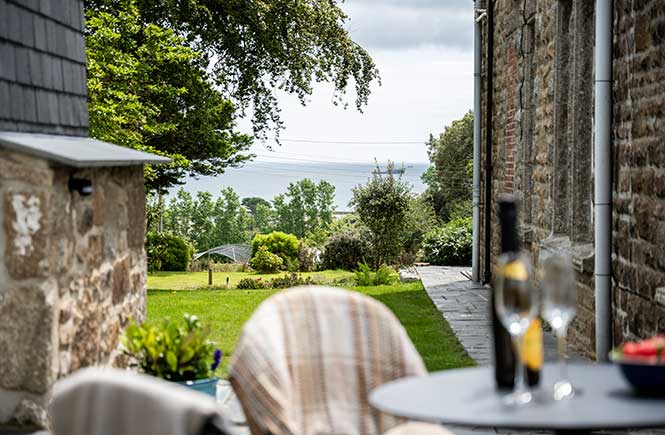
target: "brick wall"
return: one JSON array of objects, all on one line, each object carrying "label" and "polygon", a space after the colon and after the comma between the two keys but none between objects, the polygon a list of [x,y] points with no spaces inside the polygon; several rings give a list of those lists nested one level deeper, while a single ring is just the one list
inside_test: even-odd
[{"label": "brick wall", "polygon": [[86,78],[83,3],[79,0],[0,0],[0,130],[63,134],[87,136],[88,119]]},{"label": "brick wall", "polygon": [[[578,314],[570,334],[578,351],[593,357],[594,339],[592,169],[593,127],[593,3],[585,0],[496,0],[495,5],[495,36],[492,180],[493,198],[511,189],[522,201],[522,228],[524,244],[536,262],[543,251],[562,248],[573,256],[578,278]],[[665,3],[657,0],[638,2],[616,0],[615,4],[614,85],[614,197],[613,244],[615,323],[615,342],[665,331],[665,43]],[[499,244],[497,223],[492,218],[492,259],[498,255]]]}]

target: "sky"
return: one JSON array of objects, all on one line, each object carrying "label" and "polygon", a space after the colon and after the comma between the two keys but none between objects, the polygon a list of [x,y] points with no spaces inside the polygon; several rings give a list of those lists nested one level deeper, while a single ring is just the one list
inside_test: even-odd
[{"label": "sky", "polygon": [[[317,84],[305,107],[296,98],[287,94],[280,98],[283,119],[287,128],[281,133],[282,145],[269,152],[264,143],[256,142],[252,149],[258,156],[257,160],[273,161],[303,159],[348,162],[394,161],[399,162],[428,162],[425,143],[430,133],[437,135],[452,121],[461,117],[472,107],[473,89],[473,0],[346,0],[342,7],[349,17],[346,27],[352,38],[369,52],[378,67],[382,85],[373,84],[368,106],[360,113],[355,109],[352,92],[348,94],[349,104],[347,109],[332,104],[333,88],[326,84]],[[249,122],[241,120],[239,128],[249,132]],[[321,141],[334,143],[314,143],[305,141]],[[413,142],[409,143],[389,144],[385,142]],[[343,143],[364,141],[373,143]]]}]

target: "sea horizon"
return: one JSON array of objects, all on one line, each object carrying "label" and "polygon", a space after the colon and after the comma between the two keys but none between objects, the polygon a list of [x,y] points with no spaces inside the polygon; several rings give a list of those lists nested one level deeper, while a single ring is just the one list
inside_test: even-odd
[{"label": "sea horizon", "polygon": [[[256,160],[237,168],[227,168],[223,175],[192,177],[186,180],[185,184],[169,189],[167,200],[181,188],[193,195],[200,191],[210,192],[216,199],[223,188],[232,187],[240,197],[259,197],[271,201],[278,194],[285,193],[289,184],[307,178],[316,182],[326,180],[335,186],[335,211],[340,212],[352,211],[348,204],[352,197],[352,188],[366,183],[377,166],[375,162],[318,162],[312,163]],[[405,168],[402,179],[408,183],[414,193],[422,193],[426,188],[420,177],[428,167],[430,163],[414,162],[395,163],[395,169]],[[385,171],[386,163],[379,163],[381,169]]]}]

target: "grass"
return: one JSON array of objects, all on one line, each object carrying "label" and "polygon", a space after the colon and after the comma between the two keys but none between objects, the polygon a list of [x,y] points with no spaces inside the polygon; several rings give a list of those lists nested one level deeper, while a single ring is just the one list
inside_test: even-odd
[{"label": "grass", "polygon": [[[184,313],[196,314],[212,331],[212,339],[218,343],[226,356],[222,368],[222,376],[226,375],[230,356],[235,348],[242,326],[260,303],[279,290],[212,290],[182,291],[155,289],[156,285],[169,285],[173,288],[190,289],[199,278],[187,277],[198,273],[190,274],[162,274],[150,276],[148,280],[148,321],[157,321],[166,317],[181,318]],[[363,287],[355,287],[351,289],[375,298],[390,308],[401,321],[430,371],[473,365],[473,360],[468,356],[445,320],[428,297],[420,282],[405,284],[397,284],[389,286]],[[319,272],[318,274],[333,279],[349,276],[349,272],[333,271]]]},{"label": "grass", "polygon": [[[148,275],[147,285],[149,289],[188,290],[202,289],[207,288],[208,282],[208,271],[202,272],[155,272]],[[256,278],[271,279],[285,274],[287,272],[271,274],[263,274],[255,272],[213,272],[213,287],[226,287],[226,278],[229,277],[229,288],[235,288],[240,280],[247,277]],[[308,272],[302,273],[303,277],[311,277],[318,283],[330,283],[336,280],[350,278],[354,275],[352,272],[341,270],[328,270],[317,272]]]}]

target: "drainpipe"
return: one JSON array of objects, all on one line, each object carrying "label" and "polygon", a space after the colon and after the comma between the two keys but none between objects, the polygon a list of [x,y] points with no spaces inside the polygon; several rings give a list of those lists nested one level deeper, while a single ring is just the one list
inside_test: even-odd
[{"label": "drainpipe", "polygon": [[612,232],[611,223],[612,215],[611,134],[612,124],[611,115],[612,69],[613,19],[612,0],[596,0],[595,27],[595,115],[594,164],[595,178],[594,182],[595,252],[595,300],[596,356],[598,361],[607,361],[612,344],[612,294],[611,271],[611,240]]},{"label": "drainpipe", "polygon": [[473,216],[472,239],[472,281],[476,283],[480,282],[479,260],[480,242],[480,194],[481,148],[481,59],[482,52],[481,31],[481,21],[484,16],[484,11],[479,8],[480,4],[480,0],[474,0],[474,103],[473,110],[474,114],[473,123],[473,176],[472,199]]},{"label": "drainpipe", "polygon": [[484,274],[484,282],[489,283],[491,279],[491,234],[492,204],[491,200],[492,194],[492,129],[493,85],[493,71],[494,19],[494,0],[487,0],[487,77],[486,81],[487,85],[486,96],[486,153],[485,157],[486,161],[485,184],[485,241]]}]

